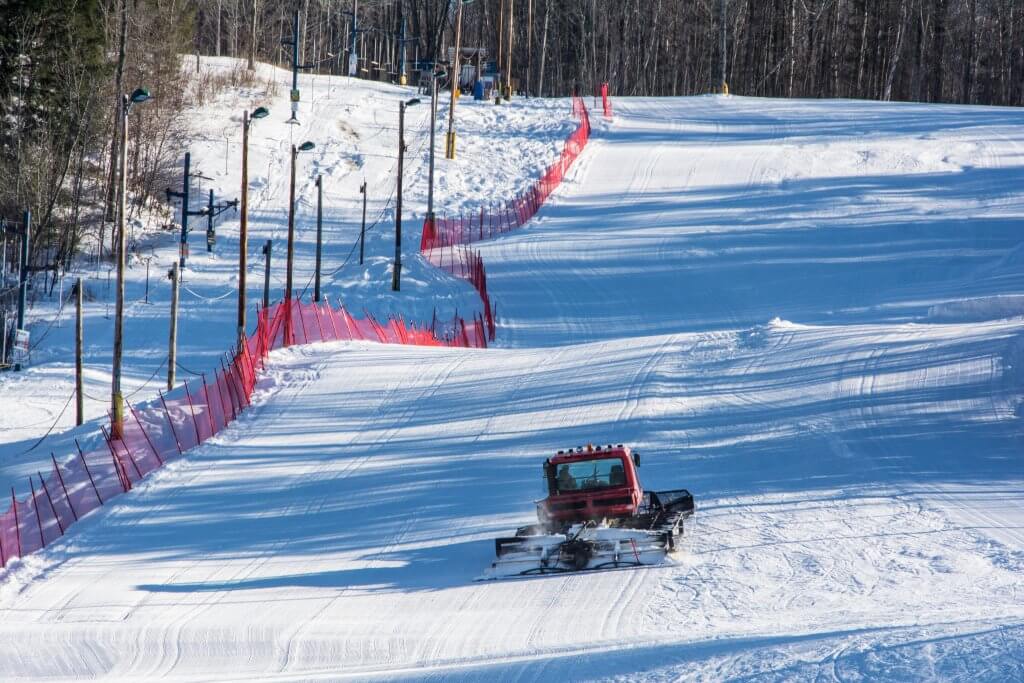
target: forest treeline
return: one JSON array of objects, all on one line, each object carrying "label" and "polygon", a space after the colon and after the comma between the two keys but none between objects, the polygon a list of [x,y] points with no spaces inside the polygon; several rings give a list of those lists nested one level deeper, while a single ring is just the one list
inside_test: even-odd
[{"label": "forest treeline", "polygon": [[[504,72],[508,61],[520,91],[546,96],[565,95],[575,87],[588,94],[603,81],[618,95],[684,95],[710,92],[720,86],[724,24],[726,79],[733,94],[786,97],[833,97],[1011,105],[1024,104],[1024,4],[1019,0],[564,0],[474,0],[463,5],[461,46],[484,48]],[[302,61],[343,73],[351,40],[351,15],[356,9],[361,73],[375,77],[396,76],[404,43],[407,61],[445,59],[454,40],[456,0],[303,0],[297,3],[276,3],[263,0],[207,0],[198,6],[197,48],[205,54],[249,55],[279,63],[286,62],[293,10],[298,9],[304,33]]]},{"label": "forest treeline", "polygon": [[[25,208],[34,215],[33,264],[55,271],[87,246],[90,254],[109,257],[115,211],[118,95],[144,84],[156,97],[130,115],[128,165],[130,215],[162,197],[162,189],[177,182],[184,140],[177,114],[223,85],[255,78],[245,67],[256,60],[290,67],[293,12],[299,12],[299,62],[320,73],[346,73],[354,36],[360,76],[396,81],[403,64],[411,83],[416,81],[415,66],[446,60],[455,38],[457,0],[2,0],[0,10],[0,218],[17,219]],[[461,46],[482,49],[520,93],[547,96],[591,92],[606,81],[613,95],[681,95],[712,92],[720,87],[723,67],[732,94],[790,97],[834,97],[1018,105],[1024,100],[1024,3],[1016,0],[473,0],[462,5]],[[225,83],[183,76],[182,55],[216,55],[240,57],[239,67]]]}]

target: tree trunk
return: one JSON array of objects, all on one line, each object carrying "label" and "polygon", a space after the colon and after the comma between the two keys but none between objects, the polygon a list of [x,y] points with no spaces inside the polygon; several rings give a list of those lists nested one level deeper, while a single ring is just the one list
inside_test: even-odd
[{"label": "tree trunk", "polygon": [[539,80],[537,93],[539,97],[544,97],[544,85],[546,61],[548,33],[551,10],[551,0],[545,0],[545,14],[543,30],[539,72]]}]

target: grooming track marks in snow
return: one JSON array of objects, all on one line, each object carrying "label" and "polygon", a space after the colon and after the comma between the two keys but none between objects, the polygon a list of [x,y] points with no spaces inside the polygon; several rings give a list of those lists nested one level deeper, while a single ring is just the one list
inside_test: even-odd
[{"label": "grooming track marks in snow", "polygon": [[[105,675],[112,678],[319,680],[1024,680],[1024,484],[1021,417],[1024,320],[1005,303],[1024,289],[1020,268],[1024,113],[1008,109],[703,97],[615,101],[616,120],[595,123],[595,137],[553,199],[525,229],[482,245],[490,292],[500,303],[499,348],[472,350],[333,343],[276,352],[252,410],[222,434],[78,528],[73,535],[8,572],[0,585],[0,677]],[[493,539],[529,521],[542,490],[540,462],[556,449],[599,440],[628,443],[644,454],[641,476],[650,488],[688,487],[698,507],[674,565],[647,569],[474,583],[493,556]]]}]

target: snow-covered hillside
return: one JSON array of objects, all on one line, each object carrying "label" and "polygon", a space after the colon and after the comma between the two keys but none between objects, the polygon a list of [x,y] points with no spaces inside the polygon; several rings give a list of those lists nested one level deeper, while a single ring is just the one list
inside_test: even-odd
[{"label": "snow-covered hillside", "polygon": [[[0,580],[0,677],[108,675],[119,679],[669,680],[1024,680],[1024,422],[1024,337],[1021,218],[1024,210],[1024,112],[1003,109],[703,97],[615,102],[616,121],[599,125],[568,181],[528,228],[481,246],[499,312],[498,349],[396,348],[364,343],[318,344],[275,353],[252,409],[223,433],[82,524],[63,542],[26,559]],[[531,520],[546,454],[590,441],[629,443],[645,454],[641,475],[650,488],[688,487],[696,496],[697,514],[672,567],[476,583],[493,556],[493,538]]]},{"label": "snow-covered hillside", "polygon": [[[261,64],[255,79],[259,85],[230,89],[187,115],[193,174],[204,176],[192,182],[193,211],[205,205],[208,191],[213,188],[217,201],[238,198],[241,181],[241,120],[243,111],[266,105],[272,113],[252,126],[249,161],[250,195],[248,292],[250,331],[255,325],[254,305],[262,299],[264,270],[263,243],[273,239],[271,298],[281,298],[284,287],[291,144],[311,140],[317,147],[298,156],[295,291],[311,293],[315,251],[316,175],[323,175],[323,292],[336,305],[340,298],[356,314],[366,309],[382,318],[399,311],[409,320],[430,321],[435,307],[447,319],[457,308],[469,317],[481,306],[473,288],[436,270],[417,256],[422,218],[426,210],[430,101],[414,89],[330,76],[301,75],[300,125],[290,125],[290,72]],[[106,262],[98,269],[84,262],[78,274],[85,276],[85,427],[69,431],[74,425],[74,301],[58,315],[59,296],[42,300],[28,314],[34,346],[31,366],[21,373],[0,373],[0,491],[28,491],[27,477],[45,466],[52,450],[59,455],[75,453],[74,436],[86,444],[102,443],[97,426],[105,420],[110,404],[110,378],[116,274]],[[444,160],[444,136],[447,126],[447,98],[440,99],[438,117],[435,210],[439,216],[520,191],[530,183],[529,173],[556,158],[561,141],[574,125],[564,101],[520,100],[502,108],[463,97],[457,108],[458,159]],[[238,271],[238,217],[230,211],[218,218],[216,250],[206,252],[206,218],[190,217],[190,256],[180,292],[177,378],[211,371],[235,339]],[[124,390],[132,402],[153,399],[165,384],[170,301],[168,270],[177,257],[180,232],[161,230],[158,215],[149,226],[140,226],[127,273]],[[399,102],[419,96],[423,101],[407,109],[402,293],[391,292]],[[361,183],[368,183],[366,260],[359,266],[357,242],[362,216]],[[238,68],[236,59],[203,58],[204,71],[227,74]],[[65,296],[70,293],[71,273],[64,283]]]}]

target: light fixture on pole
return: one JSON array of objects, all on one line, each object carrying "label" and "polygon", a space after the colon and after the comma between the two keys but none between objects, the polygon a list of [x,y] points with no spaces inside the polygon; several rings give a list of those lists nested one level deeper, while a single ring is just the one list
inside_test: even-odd
[{"label": "light fixture on pole", "polygon": [[246,313],[247,234],[248,156],[248,149],[249,131],[252,121],[267,117],[270,112],[264,107],[259,107],[251,113],[246,110],[243,114],[242,174],[240,205],[239,267],[237,326],[238,344],[245,343]]},{"label": "light fixture on pole", "polygon": [[400,102],[399,109],[399,145],[398,156],[396,206],[396,228],[395,257],[394,261],[392,289],[396,291],[400,291],[401,251],[401,227],[402,205],[403,173],[404,154],[406,147],[404,139],[404,117],[406,108],[420,103],[420,98],[414,98],[404,102]]},{"label": "light fixture on pole", "polygon": [[290,93],[291,107],[291,116],[286,122],[293,125],[300,125],[297,116],[298,105],[300,101],[300,92],[298,86],[298,72],[301,70],[306,70],[314,68],[317,64],[299,64],[299,10],[293,11],[293,28],[291,40],[283,40],[282,45],[291,46],[292,79],[292,85]]},{"label": "light fixture on pole", "polygon": [[315,146],[313,142],[307,141],[297,147],[292,144],[291,151],[291,167],[289,213],[287,252],[286,279],[285,295],[284,342],[286,346],[293,343],[291,306],[292,300],[293,280],[294,244],[295,218],[295,206],[296,164],[298,153],[312,150]]},{"label": "light fixture on pole", "polygon": [[127,184],[126,168],[127,164],[127,125],[129,111],[134,104],[142,103],[150,99],[151,95],[146,89],[137,88],[129,95],[123,95],[121,99],[121,130],[119,170],[120,174],[120,187],[117,250],[117,281],[111,399],[111,436],[118,439],[123,438],[124,401],[121,389],[121,381],[123,346],[124,277],[126,242],[126,206]]}]

